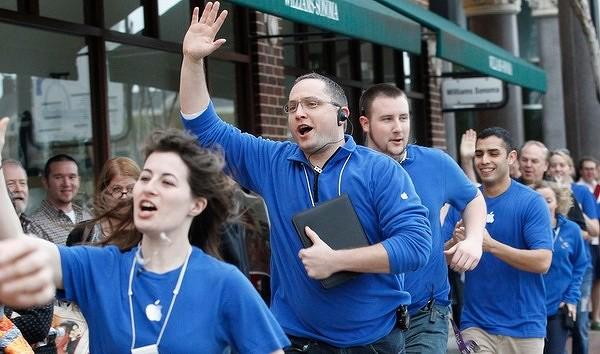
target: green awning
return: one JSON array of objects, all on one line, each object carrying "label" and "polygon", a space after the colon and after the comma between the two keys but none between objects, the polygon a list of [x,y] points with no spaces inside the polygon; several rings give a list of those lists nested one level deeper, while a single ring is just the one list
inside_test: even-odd
[{"label": "green awning", "polygon": [[437,51],[436,56],[484,74],[536,91],[545,92],[547,87],[546,75],[543,69],[524,60],[480,37],[460,27],[454,23],[408,0],[375,0],[378,2],[436,32],[437,36]]},{"label": "green awning", "polygon": [[293,21],[317,27],[326,30],[401,50],[411,52],[415,54],[420,54],[421,46],[420,40],[421,34],[421,29],[420,25],[374,1],[335,0],[230,0],[230,2]]}]

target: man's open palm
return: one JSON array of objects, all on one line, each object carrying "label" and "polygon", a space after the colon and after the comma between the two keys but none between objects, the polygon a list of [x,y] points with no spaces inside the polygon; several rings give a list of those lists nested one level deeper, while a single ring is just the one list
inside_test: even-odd
[{"label": "man's open palm", "polygon": [[216,35],[220,29],[227,16],[226,9],[219,14],[220,2],[208,2],[205,6],[202,14],[199,19],[199,8],[194,8],[191,23],[185,36],[183,44],[183,52],[185,56],[197,61],[202,59],[209,55],[225,43],[226,39],[219,39],[215,40]]}]

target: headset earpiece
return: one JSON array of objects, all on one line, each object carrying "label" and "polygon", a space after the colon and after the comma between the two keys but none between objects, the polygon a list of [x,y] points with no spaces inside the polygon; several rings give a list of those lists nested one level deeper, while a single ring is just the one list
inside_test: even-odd
[{"label": "headset earpiece", "polygon": [[337,118],[337,122],[338,126],[340,126],[349,118],[341,107],[338,109]]}]

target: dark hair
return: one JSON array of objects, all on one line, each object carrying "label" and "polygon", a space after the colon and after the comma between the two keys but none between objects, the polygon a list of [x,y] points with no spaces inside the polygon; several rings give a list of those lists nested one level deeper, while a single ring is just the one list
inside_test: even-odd
[{"label": "dark hair", "polygon": [[372,86],[365,90],[362,94],[359,100],[360,114],[364,116],[369,116],[370,110],[374,100],[378,97],[382,96],[391,98],[402,97],[406,97],[406,94],[402,90],[397,87],[393,85],[384,83],[380,83]]},{"label": "dark hair", "polygon": [[578,170],[580,170],[583,168],[583,164],[588,161],[592,162],[597,166],[599,165],[599,161],[595,158],[591,156],[584,156],[579,160],[578,165]]},{"label": "dark hair", "polygon": [[313,72],[299,76],[294,82],[293,85],[294,86],[301,81],[309,79],[313,79],[318,80],[324,83],[326,91],[331,97],[332,101],[338,104],[343,107],[348,105],[348,101],[344,91],[341,86],[331,79],[318,73]]},{"label": "dark hair", "polygon": [[[188,133],[173,128],[165,130],[156,130],[147,138],[144,153],[146,160],[153,152],[172,152],[177,154],[182,160],[189,170],[188,181],[193,196],[206,198],[207,204],[205,210],[193,219],[188,235],[191,244],[201,248],[207,253],[220,258],[219,245],[219,230],[221,226],[236,210],[237,206],[234,202],[233,197],[237,187],[223,171],[225,163],[222,154],[200,147],[197,143],[195,137]],[[129,205],[129,212],[125,215],[128,217],[120,222],[111,236],[100,243],[117,245],[121,250],[127,250],[138,244],[142,235],[137,229],[131,227],[133,220],[133,199],[126,201]]]},{"label": "dark hair", "polygon": [[77,167],[79,170],[79,166],[76,160],[70,156],[66,154],[58,154],[48,159],[44,167],[43,173],[43,177],[47,179],[49,176],[50,172],[50,168],[53,163],[65,161],[73,162]]},{"label": "dark hair", "polygon": [[490,127],[484,129],[477,134],[477,140],[484,139],[493,136],[500,138],[503,142],[508,153],[515,149],[511,135],[506,129],[499,127]]}]

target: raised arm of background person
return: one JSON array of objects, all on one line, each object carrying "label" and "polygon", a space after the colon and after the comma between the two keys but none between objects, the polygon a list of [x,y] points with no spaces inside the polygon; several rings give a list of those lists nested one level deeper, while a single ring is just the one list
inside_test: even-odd
[{"label": "raised arm of background person", "polygon": [[208,92],[204,70],[204,58],[209,55],[225,43],[225,39],[219,39],[215,40],[215,36],[221,27],[227,15],[227,11],[222,11],[219,15],[219,2],[212,3],[208,2],[205,6],[201,16],[199,18],[199,8],[195,7],[193,11],[191,22],[183,42],[183,60],[181,69],[180,88],[180,99],[181,111],[186,114],[198,113],[208,105],[210,97]]},{"label": "raised arm of background person", "polygon": [[482,246],[487,210],[484,198],[479,189],[475,198],[468,203],[462,213],[462,218],[465,229],[465,239],[460,241],[444,253],[447,255],[453,254],[449,265],[455,271],[462,272],[474,269],[479,262],[483,251]]},{"label": "raised arm of background person", "polygon": [[[372,246],[346,250],[333,250],[319,238],[317,234],[308,229],[306,234],[313,239],[313,246],[300,250],[299,255],[309,276],[316,279],[323,279],[338,271],[350,271],[368,273],[403,273],[416,270],[427,263],[431,250],[431,227],[427,218],[428,211],[422,204],[406,171],[391,159],[385,158],[378,161],[371,169],[373,175],[365,176],[371,186],[371,195],[361,203],[373,206],[378,230],[365,230],[368,235],[378,235],[371,239]],[[361,202],[353,199],[353,204]]]},{"label": "raised arm of background person", "polygon": [[[54,252],[50,246],[44,245],[44,241],[31,237],[24,237],[20,223],[10,199],[4,178],[4,174],[0,172],[0,302],[15,308],[22,307],[29,307],[48,303],[54,297],[54,286],[52,279],[55,275],[54,266],[60,262],[52,260],[53,255],[58,259],[58,253],[54,245]],[[8,122],[8,118],[1,118],[0,123],[0,153],[3,149]]]},{"label": "raised arm of background person", "polygon": [[461,138],[459,152],[460,150],[460,163],[461,167],[466,175],[473,183],[477,183],[477,177],[475,171],[473,159],[475,154],[476,133],[473,129],[469,129],[462,134]]}]

